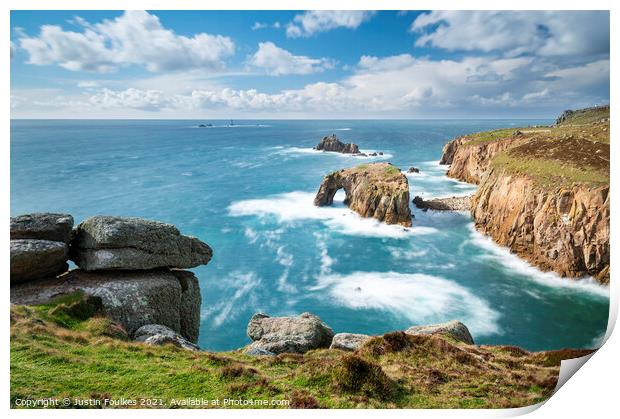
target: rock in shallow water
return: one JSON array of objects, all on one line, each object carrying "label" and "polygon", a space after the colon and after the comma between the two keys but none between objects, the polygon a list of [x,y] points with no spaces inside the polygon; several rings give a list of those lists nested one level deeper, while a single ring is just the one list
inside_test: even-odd
[{"label": "rock in shallow water", "polygon": [[349,351],[354,351],[364,344],[368,340],[373,336],[363,334],[345,333],[339,333],[334,336],[331,344],[329,349],[337,349]]},{"label": "rock in shallow water", "polygon": [[77,269],[57,278],[15,285],[11,287],[11,303],[29,305],[46,303],[59,296],[69,294],[81,290],[86,294],[101,298],[104,314],[112,320],[120,324],[131,334],[144,325],[153,324],[165,325],[190,341],[196,342],[198,337],[200,305],[200,292],[198,281],[192,273],[165,269],[138,272],[134,271],[118,271],[88,272]]},{"label": "rock in shallow water", "polygon": [[295,317],[271,317],[262,313],[257,313],[251,319],[247,328],[247,334],[254,341],[247,350],[257,349],[275,353],[304,353],[312,349],[325,348],[330,346],[334,333],[321,319],[310,313],[304,313]]},{"label": "rock in shallow water", "polygon": [[79,224],[72,244],[71,257],[79,267],[87,271],[104,270],[143,270],[166,267],[175,268],[190,268],[209,263],[212,255],[212,249],[205,243],[195,238],[182,235],[176,227],[170,224],[136,218],[126,218],[107,216],[95,216]]},{"label": "rock in shallow water", "polygon": [[431,325],[419,326],[414,326],[407,329],[404,333],[416,335],[446,334],[457,340],[473,345],[474,341],[467,327],[462,323],[458,321],[451,321],[449,322]]},{"label": "rock in shallow water", "polygon": [[139,327],[134,333],[134,341],[143,342],[148,345],[157,345],[172,344],[187,350],[198,351],[199,347],[186,339],[178,333],[168,327],[157,324],[150,324]]},{"label": "rock in shallow water", "polygon": [[456,196],[444,198],[434,198],[429,200],[425,200],[419,196],[415,196],[412,201],[415,206],[425,211],[429,209],[441,211],[467,211],[470,209],[472,197],[470,196]]},{"label": "rock in shallow water", "polygon": [[68,244],[71,238],[71,234],[74,222],[73,217],[68,214],[46,213],[34,213],[11,217],[10,226],[10,235],[11,239],[34,239],[56,241],[63,242]]},{"label": "rock in shallow water", "polygon": [[10,280],[11,284],[15,284],[51,276],[55,276],[64,272],[68,269],[67,261],[68,253],[68,246],[63,242],[46,240],[30,239],[18,239],[10,241]]}]

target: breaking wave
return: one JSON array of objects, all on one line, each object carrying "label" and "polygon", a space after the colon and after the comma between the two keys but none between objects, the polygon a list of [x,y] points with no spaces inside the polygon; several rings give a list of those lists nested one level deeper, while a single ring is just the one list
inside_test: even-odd
[{"label": "breaking wave", "polygon": [[408,228],[396,225],[389,225],[371,218],[363,218],[342,204],[336,204],[339,197],[338,193],[334,201],[335,205],[330,207],[318,207],[313,204],[314,193],[297,191],[276,195],[262,199],[253,199],[234,202],[228,207],[229,215],[235,217],[244,216],[273,217],[280,223],[291,223],[307,220],[317,220],[322,222],[332,230],[347,235],[369,237],[380,237],[402,239],[417,235],[438,233],[437,229],[431,227],[417,226]]},{"label": "breaking wave", "polygon": [[499,313],[492,309],[488,302],[474,295],[470,291],[453,281],[441,277],[415,273],[399,273],[391,271],[387,272],[356,272],[346,275],[333,274],[321,276],[311,290],[326,292],[331,300],[351,309],[373,309],[386,311],[409,320],[412,325],[429,324],[454,320],[458,320],[466,324],[475,337],[484,336],[501,333],[498,323]]}]

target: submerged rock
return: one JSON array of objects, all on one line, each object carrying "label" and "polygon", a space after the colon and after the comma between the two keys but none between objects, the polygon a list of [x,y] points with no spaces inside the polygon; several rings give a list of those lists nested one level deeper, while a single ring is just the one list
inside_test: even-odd
[{"label": "submerged rock", "polygon": [[331,205],[336,192],[340,189],[344,189],[346,197],[345,202],[351,209],[364,217],[371,217],[389,224],[397,224],[407,227],[412,225],[409,203],[409,188],[407,178],[398,168],[388,163],[372,163],[334,172],[324,177],[314,201],[315,206],[322,206]]},{"label": "submerged rock", "polygon": [[437,198],[425,200],[417,195],[412,201],[415,206],[425,211],[429,209],[443,211],[467,211],[470,209],[472,196],[453,197],[445,198]]},{"label": "submerged rock", "polygon": [[329,349],[337,349],[349,351],[354,351],[357,349],[367,341],[373,337],[368,335],[363,334],[345,333],[337,333],[333,338]]},{"label": "submerged rock", "polygon": [[359,148],[356,144],[350,143],[344,143],[339,140],[334,133],[330,136],[324,137],[314,149],[319,150],[332,152],[336,152],[348,154],[356,154],[360,153]]},{"label": "submerged rock", "polygon": [[420,170],[418,168],[414,167],[410,167],[407,172],[410,173],[420,173]]},{"label": "submerged rock", "polygon": [[271,352],[276,354],[283,353],[304,353],[310,350],[320,348],[326,348],[330,346],[334,333],[321,319],[310,313],[306,313],[293,317],[271,317],[262,313],[257,313],[251,319],[247,328],[247,334],[254,342],[248,347],[248,351],[254,349]]},{"label": "submerged rock", "polygon": [[64,242],[56,241],[33,239],[16,239],[10,241],[10,283],[15,284],[42,278],[59,275],[67,270],[68,246]]},{"label": "submerged rock", "polygon": [[11,303],[30,305],[47,303],[59,296],[81,291],[88,295],[101,298],[104,315],[121,325],[131,334],[144,325],[154,324],[163,325],[180,334],[191,342],[196,342],[198,337],[200,308],[200,291],[196,277],[190,272],[163,269],[148,271],[116,271],[88,272],[78,269],[59,277],[11,286]]},{"label": "submerged rock", "polygon": [[97,216],[90,218],[78,225],[74,239],[71,243],[72,249],[71,257],[79,267],[87,271],[104,270],[142,270],[165,267],[176,268],[190,268],[209,263],[212,255],[212,249],[205,243],[195,238],[182,235],[176,227],[170,224],[136,218],[125,218],[109,216]]},{"label": "submerged rock", "polygon": [[73,217],[68,214],[46,213],[31,213],[10,218],[10,239],[36,239],[62,242],[68,244],[71,238],[71,234],[74,222]]},{"label": "submerged rock", "polygon": [[133,337],[135,341],[142,342],[148,345],[159,345],[172,344],[187,350],[198,351],[199,347],[186,339],[178,333],[166,326],[155,324],[149,324],[139,327],[134,333]]},{"label": "submerged rock", "polygon": [[451,321],[449,322],[431,325],[419,326],[414,326],[407,329],[405,333],[413,335],[423,335],[446,334],[457,340],[473,345],[474,341],[467,327],[462,323],[458,321]]}]

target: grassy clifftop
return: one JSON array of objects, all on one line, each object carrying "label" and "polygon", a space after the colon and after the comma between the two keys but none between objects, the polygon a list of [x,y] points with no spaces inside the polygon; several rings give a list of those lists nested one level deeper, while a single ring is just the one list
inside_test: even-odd
[{"label": "grassy clifftop", "polygon": [[463,147],[474,146],[493,141],[512,141],[514,146],[494,156],[490,163],[492,167],[503,169],[514,173],[527,175],[541,185],[548,186],[569,186],[576,183],[598,186],[608,185],[610,173],[610,136],[609,105],[575,111],[565,112],[558,120],[557,124],[549,127],[530,127],[503,129],[466,135]]},{"label": "grassy clifftop", "polygon": [[16,400],[50,398],[69,398],[73,407],[81,400],[151,399],[144,407],[175,407],[174,399],[182,401],[191,398],[220,400],[221,404],[208,407],[243,407],[235,404],[224,405],[224,400],[266,400],[273,404],[246,407],[340,408],[355,407],[467,408],[472,407],[516,407],[540,402],[551,395],[557,379],[560,360],[583,355],[588,351],[558,351],[531,353],[515,347],[465,345],[447,337],[429,336],[412,336],[396,332],[372,339],[355,353],[329,349],[311,351],[303,355],[284,354],[273,357],[251,357],[235,351],[217,353],[188,351],[172,346],[150,346],[129,341],[121,328],[105,318],[93,316],[87,305],[78,296],[72,301],[63,301],[44,306],[12,306],[11,311],[11,403],[15,408]]}]

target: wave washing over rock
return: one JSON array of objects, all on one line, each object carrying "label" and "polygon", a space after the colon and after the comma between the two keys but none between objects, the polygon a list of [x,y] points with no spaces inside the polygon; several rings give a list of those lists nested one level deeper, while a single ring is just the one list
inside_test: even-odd
[{"label": "wave washing over rock", "polygon": [[316,195],[311,192],[296,191],[265,198],[244,200],[233,202],[228,208],[230,216],[237,217],[247,216],[274,217],[280,223],[284,224],[307,220],[316,220],[322,222],[332,230],[341,234],[354,236],[403,239],[417,235],[433,234],[438,232],[436,228],[424,226],[415,226],[407,228],[397,225],[390,225],[371,218],[363,217],[352,211],[348,206],[336,203],[344,198],[344,192],[338,192],[334,195],[333,206],[316,207],[313,202]]}]

